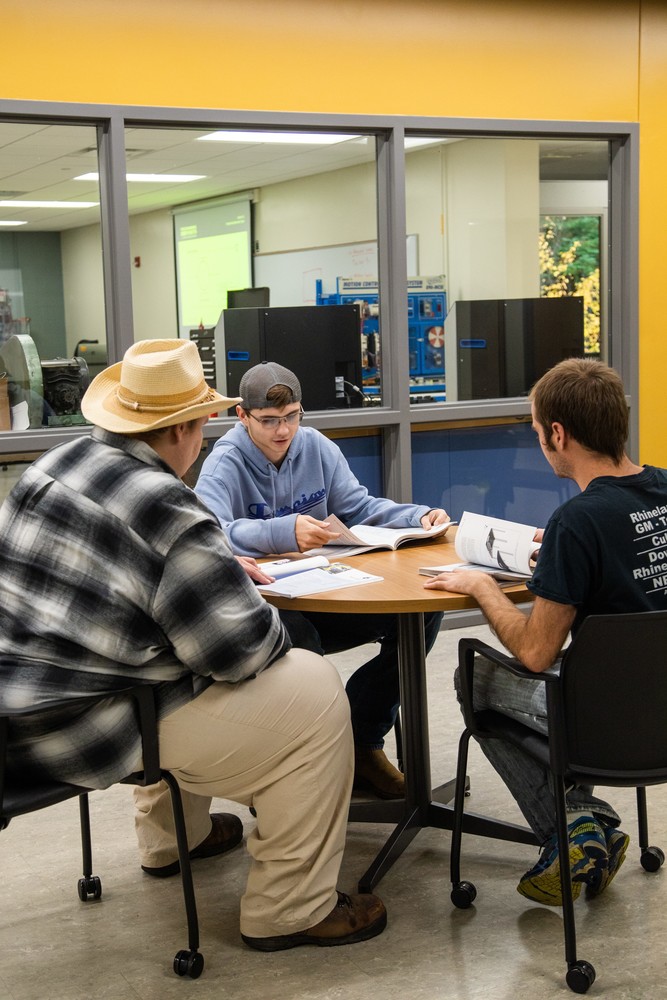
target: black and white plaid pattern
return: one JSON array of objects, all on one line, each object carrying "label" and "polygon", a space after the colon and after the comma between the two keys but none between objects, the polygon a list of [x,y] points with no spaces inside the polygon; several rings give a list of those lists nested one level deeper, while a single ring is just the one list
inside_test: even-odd
[{"label": "black and white plaid pattern", "polygon": [[[233,554],[217,520],[147,444],[96,428],[91,436],[51,449],[26,471],[0,510],[0,705],[31,705],[61,697],[144,682],[156,685],[161,717],[188,702],[215,680],[237,682],[258,673],[290,648],[276,612],[263,600]],[[131,706],[115,703],[82,712],[77,719],[54,718],[47,729],[24,723],[12,733],[12,765],[91,787],[106,787],[138,764],[140,748]]]}]

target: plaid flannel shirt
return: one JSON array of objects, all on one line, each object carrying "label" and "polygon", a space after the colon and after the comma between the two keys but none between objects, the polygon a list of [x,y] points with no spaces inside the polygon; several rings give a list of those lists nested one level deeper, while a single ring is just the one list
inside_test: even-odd
[{"label": "plaid flannel shirt", "polygon": [[[265,602],[235,557],[215,517],[146,443],[95,428],[91,436],[53,448],[27,469],[0,510],[0,705],[34,705],[57,698],[145,683],[155,685],[160,718],[194,698],[214,681],[240,682],[260,672],[289,649],[289,640],[274,609]],[[89,787],[107,787],[139,765],[141,747],[131,704],[116,698],[92,710],[84,707],[76,717],[55,716],[39,729],[32,718],[14,726],[10,737],[11,765],[18,772],[52,776]]]}]

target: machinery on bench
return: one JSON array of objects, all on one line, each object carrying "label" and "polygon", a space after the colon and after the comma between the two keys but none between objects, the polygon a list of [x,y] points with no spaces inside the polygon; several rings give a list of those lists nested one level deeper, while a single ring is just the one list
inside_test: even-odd
[{"label": "machinery on bench", "polygon": [[97,341],[78,341],[73,357],[41,360],[32,336],[25,334],[16,334],[0,345],[0,373],[6,380],[8,413],[0,424],[5,429],[19,430],[38,427],[65,426],[86,424],[80,409],[81,399],[93,376],[106,365],[106,352],[88,353],[91,366],[83,355],[89,345]]}]

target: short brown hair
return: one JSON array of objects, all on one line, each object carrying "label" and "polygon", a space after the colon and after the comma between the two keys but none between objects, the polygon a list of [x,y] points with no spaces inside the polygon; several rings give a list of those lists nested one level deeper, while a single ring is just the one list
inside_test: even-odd
[{"label": "short brown hair", "polygon": [[[163,437],[174,428],[172,424],[170,426],[159,428],[139,434],[133,434],[132,437],[136,439],[140,439],[149,445]],[[180,422],[185,424],[188,428],[192,428],[200,418],[193,418],[193,419]]]},{"label": "short brown hair", "polygon": [[569,358],[559,363],[538,380],[531,392],[536,420],[544,429],[549,440],[551,425],[557,421],[581,445],[591,451],[611,458],[616,465],[623,460],[629,428],[629,414],[622,380],[615,370],[595,359]]},{"label": "short brown hair", "polygon": [[[281,409],[289,405],[295,401],[292,389],[284,384],[278,384],[271,387],[266,393],[266,404],[264,408],[271,407]],[[243,407],[246,413],[250,412],[249,407]]]}]

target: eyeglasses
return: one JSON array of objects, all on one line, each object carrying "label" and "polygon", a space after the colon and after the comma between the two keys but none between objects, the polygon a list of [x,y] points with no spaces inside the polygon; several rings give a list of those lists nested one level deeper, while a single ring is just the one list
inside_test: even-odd
[{"label": "eyeglasses", "polygon": [[264,429],[268,430],[277,429],[283,421],[290,427],[297,425],[302,421],[304,414],[303,407],[296,411],[294,411],[284,416],[278,417],[256,417],[246,409],[246,414],[260,424]]}]

